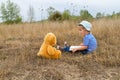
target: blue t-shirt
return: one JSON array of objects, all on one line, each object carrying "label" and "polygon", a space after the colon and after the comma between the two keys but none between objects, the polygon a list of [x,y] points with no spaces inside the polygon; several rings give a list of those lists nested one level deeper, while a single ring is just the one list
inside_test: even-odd
[{"label": "blue t-shirt", "polygon": [[83,39],[83,44],[86,46],[88,46],[87,50],[89,51],[87,52],[91,52],[94,51],[97,47],[97,43],[96,38],[91,34],[93,33],[88,33],[90,34],[85,35]]}]

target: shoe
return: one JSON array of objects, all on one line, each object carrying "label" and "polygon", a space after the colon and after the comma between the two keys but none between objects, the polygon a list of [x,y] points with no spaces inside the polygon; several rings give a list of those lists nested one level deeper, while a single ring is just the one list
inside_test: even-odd
[{"label": "shoe", "polygon": [[60,46],[58,44],[57,47],[58,51],[60,48]]},{"label": "shoe", "polygon": [[67,42],[65,40],[64,45],[65,46],[67,46]]}]

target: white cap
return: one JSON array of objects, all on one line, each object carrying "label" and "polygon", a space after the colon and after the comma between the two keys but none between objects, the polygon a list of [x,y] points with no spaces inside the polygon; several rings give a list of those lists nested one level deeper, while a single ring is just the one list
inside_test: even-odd
[{"label": "white cap", "polygon": [[81,26],[85,27],[86,30],[90,31],[92,26],[93,25],[89,22],[87,21],[83,21],[78,24],[83,25]]}]

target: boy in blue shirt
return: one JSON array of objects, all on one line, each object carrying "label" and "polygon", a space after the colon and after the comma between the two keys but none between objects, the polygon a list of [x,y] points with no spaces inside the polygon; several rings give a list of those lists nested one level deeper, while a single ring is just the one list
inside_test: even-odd
[{"label": "boy in blue shirt", "polygon": [[[96,38],[92,35],[91,31],[91,27],[92,27],[91,23],[87,21],[83,21],[79,23],[78,28],[80,35],[82,35],[83,39],[83,41],[80,45],[76,46],[66,46],[63,48],[61,49],[64,51],[70,52],[68,51],[75,53],[75,52],[79,52],[83,54],[87,54],[94,51],[97,47],[97,43]],[[60,49],[62,48],[58,46],[59,50]]]}]

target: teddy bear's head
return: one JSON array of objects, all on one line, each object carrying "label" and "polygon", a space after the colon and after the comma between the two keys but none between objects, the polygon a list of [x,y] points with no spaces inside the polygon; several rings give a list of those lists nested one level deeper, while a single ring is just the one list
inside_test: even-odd
[{"label": "teddy bear's head", "polygon": [[44,41],[44,42],[51,45],[55,45],[56,43],[56,37],[53,33],[49,33],[45,36]]}]

